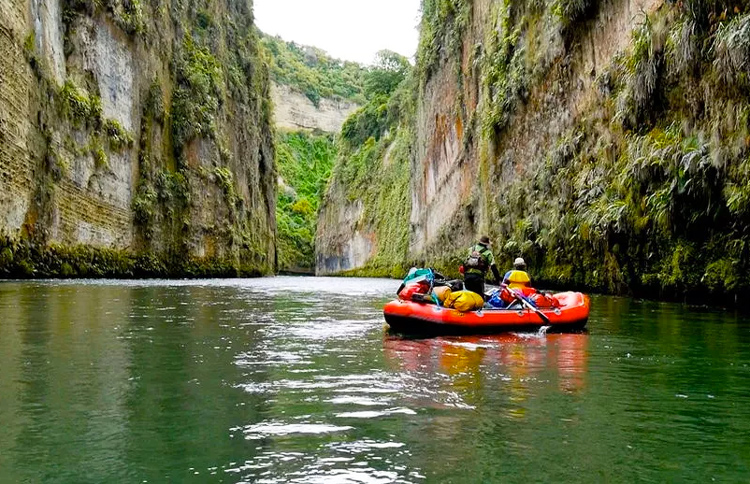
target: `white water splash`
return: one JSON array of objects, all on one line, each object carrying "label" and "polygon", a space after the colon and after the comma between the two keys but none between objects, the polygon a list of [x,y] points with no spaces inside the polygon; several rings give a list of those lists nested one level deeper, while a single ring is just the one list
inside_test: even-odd
[{"label": "white water splash", "polygon": [[548,331],[551,327],[550,325],[545,325],[547,326],[543,326],[538,330],[537,335],[537,336],[542,337],[546,336],[546,335]]}]

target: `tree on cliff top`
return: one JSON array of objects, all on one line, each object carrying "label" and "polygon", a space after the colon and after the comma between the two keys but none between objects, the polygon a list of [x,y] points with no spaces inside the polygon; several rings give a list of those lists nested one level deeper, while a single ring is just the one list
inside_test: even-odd
[{"label": "tree on cliff top", "polygon": [[289,86],[305,95],[317,106],[321,98],[337,98],[346,99],[359,103],[365,102],[363,91],[364,78],[367,72],[364,67],[354,62],[337,60],[331,57],[325,52],[317,48],[284,41],[280,38],[260,33],[261,43],[266,51],[271,75],[274,81],[280,84]]},{"label": "tree on cliff top", "polygon": [[377,53],[375,62],[366,75],[364,88],[366,97],[370,99],[380,95],[390,95],[396,88],[406,77],[411,67],[407,58],[395,52],[388,50],[382,50]]}]

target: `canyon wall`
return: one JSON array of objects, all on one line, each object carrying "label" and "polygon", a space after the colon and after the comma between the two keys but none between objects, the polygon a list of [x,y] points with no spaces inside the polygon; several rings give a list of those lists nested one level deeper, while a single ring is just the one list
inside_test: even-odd
[{"label": "canyon wall", "polygon": [[317,107],[308,97],[289,86],[272,83],[271,93],[274,107],[274,121],[277,128],[288,131],[317,130],[328,133],[338,133],[345,120],[360,106],[351,100],[339,99],[320,98]]},{"label": "canyon wall", "polygon": [[252,1],[246,0],[152,2],[143,0],[0,0],[0,274],[23,277],[56,276],[236,275],[272,273],[275,267],[275,214],[276,182],[268,71],[258,52],[259,41],[253,27]]}]

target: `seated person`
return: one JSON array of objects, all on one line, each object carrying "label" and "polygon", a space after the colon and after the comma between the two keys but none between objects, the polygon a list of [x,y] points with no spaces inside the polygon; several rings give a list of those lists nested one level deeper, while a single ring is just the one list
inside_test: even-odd
[{"label": "seated person", "polygon": [[526,269],[526,264],[523,258],[520,257],[515,259],[513,266],[514,268],[506,273],[503,279],[503,284],[512,290],[520,290],[525,296],[536,292],[531,286],[531,281]]}]

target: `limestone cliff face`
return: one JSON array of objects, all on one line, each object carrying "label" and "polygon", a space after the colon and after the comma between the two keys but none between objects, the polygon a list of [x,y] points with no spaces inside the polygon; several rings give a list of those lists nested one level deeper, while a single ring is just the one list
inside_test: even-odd
[{"label": "limestone cliff face", "polygon": [[271,91],[274,108],[274,119],[276,127],[285,130],[293,131],[302,130],[318,130],[329,133],[338,133],[345,120],[359,107],[356,103],[341,99],[335,99],[321,98],[317,106],[306,96],[296,91],[289,86],[273,83]]},{"label": "limestone cliff face", "polygon": [[[248,0],[168,2],[61,0],[0,0],[0,234],[2,238],[0,273],[19,275],[64,275],[87,275],[75,253],[79,247],[90,260],[97,250],[125,260],[119,270],[102,269],[102,274],[138,275],[268,273],[275,267],[275,176],[268,73],[259,56],[252,21],[252,3]],[[63,260],[54,262],[44,248],[54,248]],[[149,267],[138,266],[145,256]]]},{"label": "limestone cliff face", "polygon": [[[557,24],[560,20],[550,11],[532,13],[521,3],[514,7],[508,3],[489,0],[475,0],[465,7],[470,21],[464,32],[460,49],[440,60],[426,78],[418,105],[416,151],[412,192],[412,255],[421,255],[438,244],[456,247],[468,246],[479,232],[503,233],[498,224],[513,224],[499,218],[503,209],[497,205],[499,192],[505,184],[520,177],[533,175],[537,163],[543,163],[557,144],[596,100],[592,99],[595,80],[611,66],[616,55],[625,53],[631,42],[631,32],[662,4],[662,0],[618,0],[595,2],[595,14],[580,26],[575,38],[566,40]],[[512,35],[520,35],[518,42],[532,60],[521,75],[531,76],[530,69],[551,70],[539,74],[537,82],[518,87],[522,93],[497,92],[505,86],[488,85],[488,76],[497,63],[511,63],[511,58],[492,60],[493,50],[492,42],[502,42]],[[497,130],[495,115],[502,119],[498,135],[489,136],[486,130]],[[450,241],[440,238],[446,231],[450,233]],[[444,99],[453,99],[455,103],[445,103]]]},{"label": "limestone cliff face", "polygon": [[[320,275],[337,274],[354,268],[363,267],[373,257],[375,248],[373,243],[376,237],[374,230],[368,230],[363,233],[358,226],[363,214],[363,204],[361,200],[346,201],[343,209],[331,209],[328,203],[324,204],[321,210],[319,220],[320,234],[318,238],[317,263],[316,273]],[[333,194],[344,188],[332,184],[329,189]]]},{"label": "limestone cliff face", "polygon": [[[413,116],[401,123],[414,133],[409,154],[409,184],[403,189],[409,213],[407,222],[377,206],[377,198],[363,198],[340,188],[359,176],[342,177],[330,188],[319,228],[318,271],[356,271],[369,274],[393,274],[411,264],[431,264],[453,274],[469,244],[482,232],[491,235],[500,261],[526,256],[538,281],[552,285],[588,287],[611,292],[637,291],[675,296],[704,291],[738,293],[748,290],[747,220],[750,196],[745,177],[750,144],[750,100],[747,95],[750,39],[750,7],[747,3],[641,0],[510,2],[503,0],[457,0],[450,2],[424,0],[420,49],[418,53],[416,106]],[[375,228],[385,223],[407,226],[408,235],[391,254],[390,266],[384,264],[382,232]],[[369,234],[367,255],[346,256],[364,234]],[[383,172],[386,148],[369,165]],[[362,152],[354,150],[355,156],[341,161],[340,173]],[[731,251],[715,251],[726,244]]]}]

